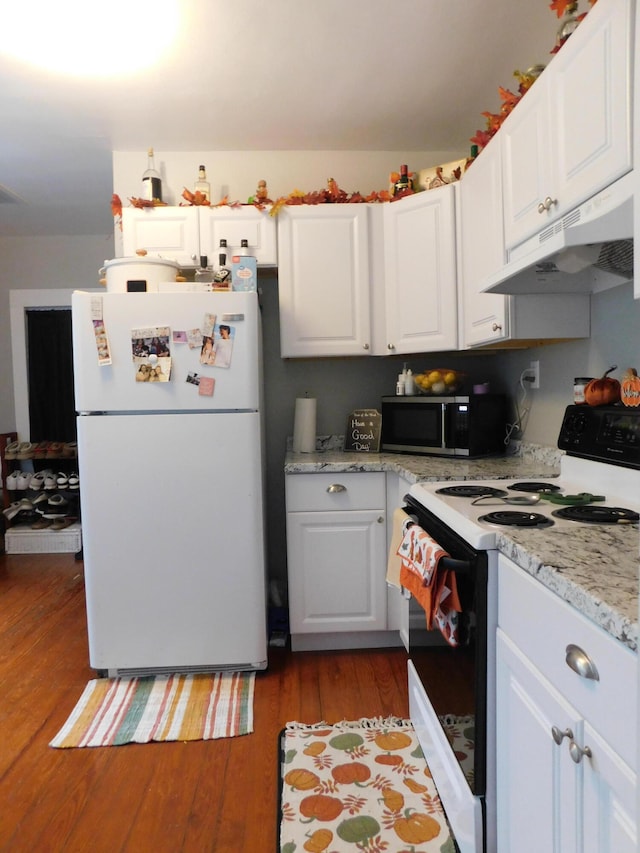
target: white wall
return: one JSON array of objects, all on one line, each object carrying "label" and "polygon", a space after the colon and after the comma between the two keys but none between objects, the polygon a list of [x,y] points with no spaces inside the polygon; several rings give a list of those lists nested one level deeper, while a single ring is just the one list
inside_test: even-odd
[{"label": "white wall", "polygon": [[619,365],[612,375],[620,380],[626,368],[633,367],[640,371],[640,300],[633,299],[633,283],[628,283],[591,297],[591,336],[588,340],[556,344],[523,351],[517,351],[501,357],[501,368],[511,395],[516,395],[520,373],[534,358],[540,361],[540,390],[530,392],[525,405],[530,407],[528,422],[525,437],[526,441],[549,446],[555,446],[564,408],[573,402],[573,381],[575,377],[602,375],[611,365]]},{"label": "white wall", "polygon": [[113,238],[111,234],[85,237],[36,237],[32,238],[0,237],[0,365],[0,432],[14,431],[16,427],[11,347],[10,318],[10,291],[25,289],[74,289],[98,286],[98,271],[106,258],[113,258]]}]

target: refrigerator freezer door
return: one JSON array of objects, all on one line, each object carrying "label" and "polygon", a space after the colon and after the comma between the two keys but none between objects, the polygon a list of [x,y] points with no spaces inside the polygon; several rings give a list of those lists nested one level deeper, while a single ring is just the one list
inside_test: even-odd
[{"label": "refrigerator freezer door", "polygon": [[258,669],[266,667],[266,588],[263,533],[260,414],[199,413],[144,416],[79,416],[78,435],[85,576],[90,658],[91,667],[111,673],[140,669],[157,670],[196,668]]},{"label": "refrigerator freezer door", "polygon": [[[257,293],[110,293],[100,294],[77,291],[72,294],[75,403],[77,412],[113,411],[118,412],[259,410],[260,381],[260,319]],[[203,329],[206,314],[215,314],[217,323],[230,326],[233,331],[233,343],[229,368],[200,364],[200,348],[190,348],[189,344],[169,342],[172,364],[171,379],[167,382],[136,382],[136,366],[133,361],[132,334],[136,330],[168,326],[171,333]],[[93,318],[101,312],[109,342],[112,364],[99,365]],[[199,395],[199,386],[187,380],[191,373],[215,379],[213,396]]]}]

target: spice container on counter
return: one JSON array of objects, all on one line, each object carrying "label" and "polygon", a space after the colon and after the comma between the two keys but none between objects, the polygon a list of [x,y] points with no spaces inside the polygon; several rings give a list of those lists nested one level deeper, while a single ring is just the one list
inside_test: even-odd
[{"label": "spice container on counter", "polygon": [[574,404],[585,404],[585,394],[584,394],[586,385],[590,382],[592,377],[579,377],[574,379],[573,396]]}]

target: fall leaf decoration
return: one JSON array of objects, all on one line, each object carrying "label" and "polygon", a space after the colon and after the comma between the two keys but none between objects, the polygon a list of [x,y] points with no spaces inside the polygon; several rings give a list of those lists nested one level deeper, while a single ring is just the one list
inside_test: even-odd
[{"label": "fall leaf decoration", "polygon": [[[506,118],[536,80],[542,67],[535,66],[526,72],[514,71],[514,75],[519,81],[518,92],[514,93],[500,86],[498,90],[502,103],[498,113],[493,113],[486,111],[482,113],[486,120],[486,129],[478,130],[474,136],[470,138],[470,142],[478,146],[479,150],[485,147],[499,129]],[[560,18],[568,14],[573,14],[578,9],[578,0],[552,0],[548,7]],[[565,41],[556,44],[549,53],[553,54],[557,52]],[[575,16],[578,23],[586,17],[587,12]],[[588,0],[589,6],[594,6],[597,0]]]}]

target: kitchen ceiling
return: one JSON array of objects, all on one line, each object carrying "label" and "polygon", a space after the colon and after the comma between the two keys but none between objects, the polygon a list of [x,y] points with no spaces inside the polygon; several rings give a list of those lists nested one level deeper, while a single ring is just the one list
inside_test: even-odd
[{"label": "kitchen ceiling", "polygon": [[[30,67],[0,53],[0,236],[107,234],[113,223],[105,201],[112,193],[112,151],[144,151],[151,144],[159,151],[292,150],[450,151],[457,157],[468,151],[470,137],[486,124],[481,112],[499,110],[498,86],[517,89],[513,71],[549,61],[558,21],[545,0],[524,3],[505,0],[317,0],[179,0],[181,20],[173,45],[152,69],[111,78],[75,78]],[[110,52],[112,67],[117,73],[122,48],[115,42]],[[99,45],[101,30],[76,35]],[[145,51],[145,31],[139,32],[139,51]],[[29,29],[38,27],[37,16]]]}]

